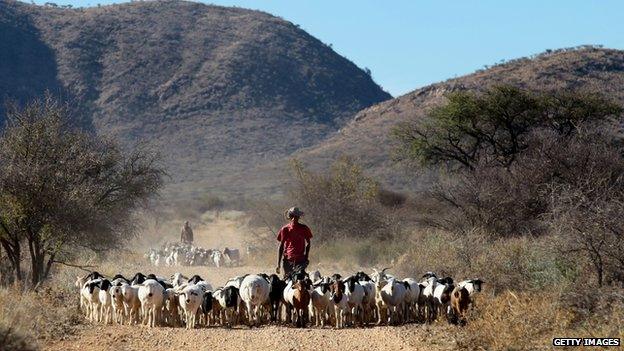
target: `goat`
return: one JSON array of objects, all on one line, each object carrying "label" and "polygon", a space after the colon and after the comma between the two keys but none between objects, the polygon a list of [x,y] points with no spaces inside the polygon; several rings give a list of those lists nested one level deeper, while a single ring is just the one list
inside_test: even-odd
[{"label": "goat", "polygon": [[329,312],[330,300],[330,287],[331,283],[322,281],[317,283],[313,286],[313,289],[310,293],[310,297],[309,312],[313,317],[315,321],[316,326],[324,327]]},{"label": "goat", "polygon": [[451,305],[454,317],[460,325],[466,325],[466,319],[465,315],[468,308],[471,303],[470,293],[466,287],[457,286],[451,293]]},{"label": "goat", "polygon": [[139,272],[135,274],[131,280],[131,285],[137,285],[142,284],[146,279],[146,277],[143,273]]},{"label": "goat", "polygon": [[122,291],[122,285],[129,285],[125,282],[120,281],[111,287],[109,291],[111,296],[112,302],[113,321],[118,324],[124,324],[125,312],[124,299]]},{"label": "goat", "polygon": [[150,327],[154,327],[160,323],[161,313],[164,301],[164,288],[159,281],[152,279],[148,279],[139,285],[138,294],[139,299],[141,302],[141,307],[143,318],[143,323],[148,325]]},{"label": "goat", "polygon": [[363,306],[362,306],[365,295],[365,291],[358,281],[354,275],[344,280],[346,287],[344,294],[346,295],[348,303],[350,310],[349,317],[353,319],[347,322],[355,323],[358,318],[360,323],[363,323]]},{"label": "goat", "polygon": [[220,251],[216,250],[214,250],[211,256],[214,263],[217,268],[219,268],[222,266],[224,259],[223,255]]},{"label": "goat", "polygon": [[176,289],[172,288],[169,288],[164,291],[163,319],[163,323],[167,323],[165,324],[176,327],[181,323],[180,319],[179,306],[180,308],[179,300],[179,296]]},{"label": "goat", "polygon": [[359,284],[363,287],[364,291],[364,297],[362,301],[362,307],[363,309],[362,314],[363,322],[367,323],[373,320],[376,309],[375,307],[376,291],[376,287],[375,283],[371,280],[359,280]]},{"label": "goat", "polygon": [[196,317],[198,312],[201,307],[202,302],[204,293],[199,287],[195,286],[186,286],[179,295],[179,304],[184,312],[185,319],[186,329],[192,329],[195,327]]},{"label": "goat", "polygon": [[111,283],[116,286],[121,286],[121,284],[130,284],[130,281],[122,275],[121,274],[117,274],[112,278]]},{"label": "goat", "polygon": [[247,310],[249,326],[260,322],[259,319],[258,313],[260,306],[265,304],[269,298],[270,287],[268,282],[264,277],[257,275],[249,275],[242,280],[240,287],[240,296],[245,304]]},{"label": "goat", "polygon": [[401,322],[403,308],[406,291],[407,290],[405,286],[402,282],[398,282],[395,278],[389,278],[386,283],[381,289],[380,293],[379,293],[384,305],[385,305],[388,313],[388,324],[397,323]]},{"label": "goat", "polygon": [[271,321],[277,321],[279,316],[279,310],[281,303],[283,300],[283,293],[286,286],[286,282],[280,279],[276,274],[272,274],[269,278],[270,290],[269,294],[270,310]]},{"label": "goat", "polygon": [[470,279],[459,282],[456,287],[462,288],[466,288],[466,289],[470,296],[474,295],[476,293],[481,292],[482,286],[485,282],[480,279]]},{"label": "goat", "polygon": [[237,276],[228,280],[224,285],[224,287],[231,286],[233,286],[237,288],[238,289],[240,289],[241,284],[244,279],[247,275],[246,273],[245,275],[239,276]]},{"label": "goat", "polygon": [[210,324],[210,317],[209,317],[212,311],[213,311],[214,301],[213,295],[211,291],[208,291],[204,293],[200,307],[204,318],[204,324],[207,326],[211,325]]},{"label": "goat", "polygon": [[198,275],[194,275],[186,281],[188,282],[188,283],[193,285],[205,280]]},{"label": "goat", "polygon": [[373,269],[373,274],[371,275],[371,279],[376,282],[378,282],[392,278],[394,278],[395,277],[389,274],[385,271],[391,268],[384,268],[380,271],[376,270],[378,269]]},{"label": "goat", "polygon": [[322,276],[320,272],[321,271],[316,270],[310,274],[311,281],[315,284],[322,280]]},{"label": "goat", "polygon": [[236,323],[235,319],[237,311],[241,301],[238,288],[231,286],[227,286],[222,288],[217,289],[213,292],[213,296],[219,303],[221,307],[221,323],[224,325],[232,326]]},{"label": "goat", "polygon": [[184,283],[185,279],[188,283],[189,279],[180,273],[175,272],[171,277],[172,284],[174,288],[176,288]]},{"label": "goat", "polygon": [[108,279],[102,279],[98,284],[99,289],[98,297],[100,301],[100,320],[106,324],[112,323],[112,297],[109,291],[112,285]]},{"label": "goat", "polygon": [[94,280],[87,280],[84,284],[81,290],[81,294],[84,299],[85,303],[87,307],[86,314],[87,318],[92,322],[98,322],[99,320],[100,305],[99,292],[99,285],[102,280],[103,279],[99,278]]},{"label": "goat", "polygon": [[359,271],[354,275],[357,280],[360,281],[372,281],[372,278],[364,272],[363,271]]},{"label": "goat", "polygon": [[230,249],[226,247],[223,252],[223,256],[226,263],[231,266],[238,265],[239,265],[240,261],[240,253],[239,249]]},{"label": "goat", "polygon": [[294,309],[295,321],[295,325],[298,327],[305,327],[308,319],[308,308],[310,301],[310,291],[311,283],[307,277],[306,279],[297,280],[289,282],[284,290],[284,299],[290,308]]},{"label": "goat", "polygon": [[433,295],[434,308],[436,312],[436,319],[442,316],[447,315],[447,313],[450,308],[450,302],[451,292],[453,291],[454,287],[452,278],[446,277],[437,281],[437,284],[434,290]]},{"label": "goat", "polygon": [[407,289],[405,297],[405,315],[406,321],[410,321],[412,318],[416,318],[418,315],[418,305],[420,294],[420,288],[419,284],[415,279],[411,278],[404,278],[403,282]]},{"label": "goat", "polygon": [[128,319],[128,324],[134,324],[138,323],[139,319],[139,315],[141,308],[141,303],[139,299],[138,294],[139,286],[123,285],[121,287],[121,291],[123,298],[123,300],[125,315]]},{"label": "goat", "polygon": [[333,307],[335,316],[335,328],[344,328],[345,324],[345,320],[349,311],[348,299],[344,292],[345,292],[345,284],[340,279],[336,279],[331,285],[331,303]]}]

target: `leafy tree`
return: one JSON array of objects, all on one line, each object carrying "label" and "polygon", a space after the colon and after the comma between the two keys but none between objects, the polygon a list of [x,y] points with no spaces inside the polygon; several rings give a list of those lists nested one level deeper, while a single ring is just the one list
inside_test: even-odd
[{"label": "leafy tree", "polygon": [[397,153],[398,159],[406,161],[415,161],[422,165],[448,164],[473,169],[479,163],[509,167],[516,159],[518,154],[528,148],[527,140],[531,131],[540,128],[554,131],[562,136],[569,136],[575,133],[579,125],[599,121],[603,121],[622,112],[621,107],[597,95],[565,92],[547,93],[534,93],[511,86],[497,86],[481,94],[465,91],[456,92],[449,94],[447,103],[431,110],[427,117],[414,123],[403,124],[394,129],[393,133],[400,143]]},{"label": "leafy tree", "polygon": [[84,132],[71,124],[65,108],[49,96],[20,108],[13,106],[8,109],[6,126],[0,137],[0,163],[3,167],[0,177],[0,242],[7,253],[15,274],[15,279],[21,282],[24,278],[21,267],[22,245],[26,245],[30,260],[30,283],[34,287],[47,277],[54,263],[64,262],[75,251],[85,248],[101,250],[116,246],[130,238],[137,228],[133,212],[145,204],[161,188],[163,171],[156,156],[139,147],[126,156],[113,141]]}]

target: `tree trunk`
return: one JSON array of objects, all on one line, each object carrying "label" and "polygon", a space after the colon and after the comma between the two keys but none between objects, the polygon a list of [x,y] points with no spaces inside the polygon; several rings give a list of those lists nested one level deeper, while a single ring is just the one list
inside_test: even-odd
[{"label": "tree trunk", "polygon": [[43,280],[47,279],[52,265],[53,265],[54,261],[55,255],[53,252],[48,259],[43,276]]},{"label": "tree trunk", "polygon": [[29,238],[29,247],[31,259],[31,286],[34,288],[38,286],[44,279],[44,271],[45,253],[41,246],[40,242],[36,236]]},{"label": "tree trunk", "polygon": [[14,242],[12,243],[8,240],[4,239],[0,239],[0,243],[6,252],[8,257],[11,264],[12,269],[14,273],[14,277],[17,282],[21,282],[23,277],[22,278],[21,265],[21,248],[19,242]]}]

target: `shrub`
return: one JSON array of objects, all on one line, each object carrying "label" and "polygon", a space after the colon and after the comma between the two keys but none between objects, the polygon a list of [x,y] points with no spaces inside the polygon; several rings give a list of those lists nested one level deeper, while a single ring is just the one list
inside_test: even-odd
[{"label": "shrub", "polygon": [[365,175],[360,167],[345,157],[335,162],[326,174],[309,171],[303,165],[296,161],[292,164],[294,175],[294,184],[288,193],[293,203],[302,208],[306,213],[304,220],[313,227],[317,242],[347,238],[358,239],[373,237],[383,240],[391,239],[399,230],[391,210],[387,210],[378,201],[379,183]]}]

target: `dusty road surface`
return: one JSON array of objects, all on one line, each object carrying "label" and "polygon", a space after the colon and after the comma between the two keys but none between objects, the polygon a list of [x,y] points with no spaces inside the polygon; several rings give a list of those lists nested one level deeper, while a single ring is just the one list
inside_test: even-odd
[{"label": "dusty road surface", "polygon": [[339,350],[343,351],[352,350],[450,350],[455,349],[455,342],[444,326],[437,325],[433,326],[411,325],[394,327],[354,328],[341,330],[312,328],[300,329],[278,326],[267,326],[250,329],[246,327],[241,328],[227,329],[218,327],[187,330],[180,328],[152,328],[133,326],[119,326],[85,325],[75,335],[45,346],[45,350],[184,350],[190,347],[194,350],[208,350],[213,349],[221,351],[240,350]]}]

